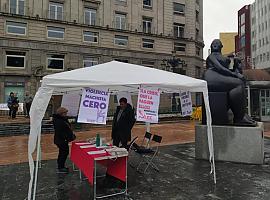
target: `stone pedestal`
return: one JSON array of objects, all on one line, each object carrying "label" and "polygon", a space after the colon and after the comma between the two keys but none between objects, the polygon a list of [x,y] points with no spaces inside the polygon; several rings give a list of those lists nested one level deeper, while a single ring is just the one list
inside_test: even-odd
[{"label": "stone pedestal", "polygon": [[[263,123],[259,122],[257,127],[246,127],[224,126],[213,126],[213,133],[215,160],[220,161],[226,161],[243,163],[256,164],[263,164],[264,160],[264,134]],[[209,157],[208,141],[207,136],[207,125],[196,125],[195,130],[195,155],[196,159],[208,159]]]}]

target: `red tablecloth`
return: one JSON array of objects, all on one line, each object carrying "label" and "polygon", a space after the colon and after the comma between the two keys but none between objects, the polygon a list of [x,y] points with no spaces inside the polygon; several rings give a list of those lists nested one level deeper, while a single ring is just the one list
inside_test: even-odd
[{"label": "red tablecloth", "polygon": [[[107,152],[100,154],[95,154],[91,155],[87,153],[93,151],[99,151],[103,149],[94,147],[84,148],[80,148],[80,146],[89,145],[91,145],[90,144],[79,142],[72,142],[71,150],[71,154],[70,158],[73,163],[79,168],[88,179],[89,183],[93,186],[94,170],[94,159],[97,158],[101,158],[106,156],[110,156],[111,155]],[[124,157],[119,157],[116,159],[106,159],[97,161],[98,163],[103,165],[107,167],[107,174],[108,174],[125,182],[126,180],[126,170],[127,160],[126,156]]]}]

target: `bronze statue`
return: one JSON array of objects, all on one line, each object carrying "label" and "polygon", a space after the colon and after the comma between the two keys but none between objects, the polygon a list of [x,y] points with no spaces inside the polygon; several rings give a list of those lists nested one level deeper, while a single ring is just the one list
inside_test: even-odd
[{"label": "bronze statue", "polygon": [[228,103],[228,109],[232,110],[234,117],[233,122],[235,125],[250,126],[256,126],[256,122],[249,117],[245,112],[246,101],[245,86],[245,80],[242,74],[241,61],[238,59],[234,58],[234,65],[232,71],[229,67],[231,62],[231,58],[225,57],[221,54],[221,50],[223,46],[220,40],[216,39],[211,43],[211,54],[207,57],[206,64],[207,69],[204,74],[204,80],[206,80],[208,84],[208,92],[222,92],[227,93]]}]

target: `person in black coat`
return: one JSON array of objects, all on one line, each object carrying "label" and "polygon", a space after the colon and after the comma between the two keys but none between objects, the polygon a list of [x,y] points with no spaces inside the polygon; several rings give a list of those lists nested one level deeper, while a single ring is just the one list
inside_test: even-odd
[{"label": "person in black coat", "polygon": [[66,160],[69,153],[69,148],[68,143],[74,140],[75,140],[76,137],[71,128],[70,124],[67,119],[67,114],[68,110],[63,107],[61,107],[57,109],[56,114],[53,115],[53,123],[55,131],[54,138],[54,144],[56,144],[59,149],[58,159],[57,160],[58,168],[58,172],[61,173],[68,173],[68,169],[65,165]]},{"label": "person in black coat", "polygon": [[117,108],[113,118],[112,131],[112,135],[113,145],[114,145],[119,147],[120,141],[122,146],[122,147],[127,148],[127,144],[131,139],[131,130],[135,122],[134,111],[131,105],[127,103],[127,99],[126,98],[122,98],[119,100],[120,106],[117,106]]}]

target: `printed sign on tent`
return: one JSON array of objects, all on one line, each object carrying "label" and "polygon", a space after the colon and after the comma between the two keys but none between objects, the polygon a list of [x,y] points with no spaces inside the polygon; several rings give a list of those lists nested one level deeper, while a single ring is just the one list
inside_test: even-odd
[{"label": "printed sign on tent", "polygon": [[192,106],[191,93],[188,91],[180,91],[180,96],[181,106],[182,116],[188,116],[192,115]]},{"label": "printed sign on tent", "polygon": [[142,121],[152,123],[158,123],[158,113],[160,98],[160,91],[156,89],[146,89],[141,87],[139,90],[137,106],[137,121]]},{"label": "printed sign on tent", "polygon": [[68,116],[73,116],[73,117],[77,116],[79,108],[80,102],[80,95],[78,94],[64,94],[62,100],[61,107],[64,107],[68,109]]},{"label": "printed sign on tent", "polygon": [[119,100],[123,97],[127,99],[127,103],[128,103],[132,106],[133,106],[132,101],[131,94],[128,92],[118,92],[117,96],[117,100],[119,103]]},{"label": "printed sign on tent", "polygon": [[101,124],[106,124],[107,112],[108,111],[109,99],[110,96],[106,89],[98,90],[100,89],[90,88],[85,88],[83,91],[80,106],[78,118],[78,122],[86,123]]}]

